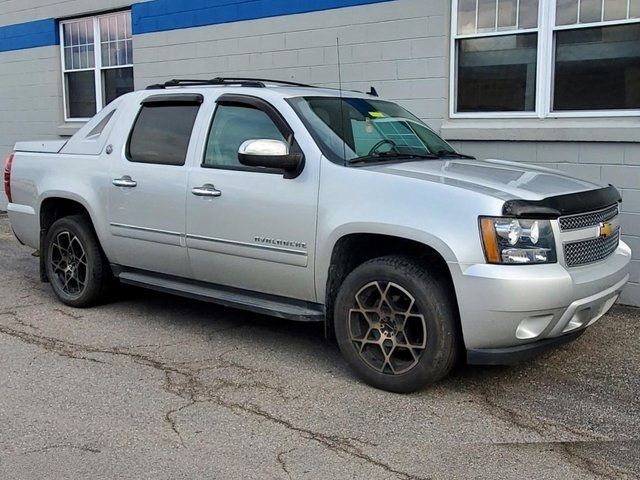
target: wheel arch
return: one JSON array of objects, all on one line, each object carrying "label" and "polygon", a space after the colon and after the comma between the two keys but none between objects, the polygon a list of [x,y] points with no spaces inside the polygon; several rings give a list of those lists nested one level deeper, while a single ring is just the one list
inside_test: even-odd
[{"label": "wheel arch", "polygon": [[73,215],[81,215],[87,217],[92,228],[98,239],[99,247],[104,253],[100,232],[96,225],[90,206],[86,203],[84,199],[69,192],[51,192],[41,197],[38,212],[38,218],[40,229],[40,272],[41,280],[47,281],[44,265],[45,258],[44,251],[44,240],[48,231],[51,227],[58,219]]},{"label": "wheel arch", "polygon": [[349,273],[362,264],[374,258],[391,255],[406,255],[420,259],[429,269],[435,269],[447,284],[454,305],[457,313],[458,305],[450,262],[455,262],[455,257],[450,249],[440,240],[433,237],[432,241],[428,241],[423,232],[406,232],[400,235],[380,229],[376,230],[365,229],[346,232],[337,236],[326,251],[330,252],[323,258],[324,263],[319,266],[318,272],[323,274],[319,279],[317,284],[319,288],[318,299],[324,301],[328,326],[326,331],[332,331],[333,313],[336,297],[342,283]]}]

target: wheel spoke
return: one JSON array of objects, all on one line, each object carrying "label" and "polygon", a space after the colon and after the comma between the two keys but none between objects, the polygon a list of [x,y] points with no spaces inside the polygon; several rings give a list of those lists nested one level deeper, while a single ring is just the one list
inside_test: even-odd
[{"label": "wheel spoke", "polygon": [[77,236],[68,231],[61,231],[55,236],[55,240],[51,244],[48,258],[53,276],[52,281],[57,283],[59,289],[66,294],[72,296],[79,296],[86,289],[88,270],[88,259],[83,244]]},{"label": "wheel spoke", "polygon": [[[363,360],[372,368],[384,374],[399,374],[411,370],[419,361],[426,348],[426,322],[417,305],[415,297],[403,287],[393,282],[374,281],[367,284],[358,291],[354,299],[354,307],[349,312],[349,333],[355,349]],[[354,333],[354,323],[357,329]]]}]

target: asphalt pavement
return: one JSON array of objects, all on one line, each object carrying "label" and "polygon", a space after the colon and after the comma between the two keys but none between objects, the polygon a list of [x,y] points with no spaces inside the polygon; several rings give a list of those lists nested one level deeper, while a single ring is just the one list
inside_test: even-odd
[{"label": "asphalt pavement", "polygon": [[458,367],[449,379],[412,395],[398,395],[376,390],[359,382],[346,367],[335,344],[324,339],[323,325],[296,323],[138,289],[123,289],[113,302],[87,310],[72,309],[56,301],[48,285],[38,282],[38,259],[13,238],[5,215],[0,215],[0,479],[299,479],[481,478],[544,479],[640,478],[640,310],[618,306],[573,343],[517,367]]}]

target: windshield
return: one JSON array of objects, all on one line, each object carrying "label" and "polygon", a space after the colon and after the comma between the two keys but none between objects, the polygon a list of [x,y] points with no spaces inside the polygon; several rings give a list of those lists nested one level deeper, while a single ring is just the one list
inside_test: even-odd
[{"label": "windshield", "polygon": [[351,164],[360,161],[395,161],[413,157],[439,157],[457,155],[454,149],[419,119],[395,103],[380,100],[360,98],[316,97],[300,97],[289,100],[291,105],[301,118],[327,157],[334,162]]}]

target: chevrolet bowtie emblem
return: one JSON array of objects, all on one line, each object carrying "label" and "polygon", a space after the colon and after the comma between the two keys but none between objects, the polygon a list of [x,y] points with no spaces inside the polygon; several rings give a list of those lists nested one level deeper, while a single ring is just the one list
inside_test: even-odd
[{"label": "chevrolet bowtie emblem", "polygon": [[605,238],[611,236],[613,233],[613,226],[609,223],[601,223],[600,226],[599,231],[600,237],[604,237]]}]

